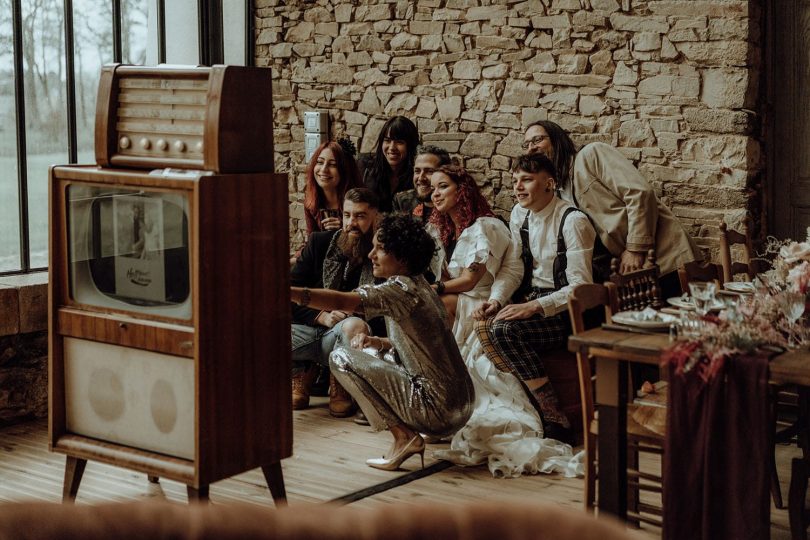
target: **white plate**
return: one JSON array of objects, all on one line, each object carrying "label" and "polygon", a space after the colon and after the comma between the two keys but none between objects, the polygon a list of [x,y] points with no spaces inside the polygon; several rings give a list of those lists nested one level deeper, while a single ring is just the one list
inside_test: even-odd
[{"label": "white plate", "polygon": [[635,311],[625,311],[617,313],[612,316],[612,322],[620,324],[642,328],[649,328],[654,329],[667,328],[679,319],[675,316],[658,312],[656,320],[636,320],[635,315],[641,312]]},{"label": "white plate", "polygon": [[[668,298],[667,301],[669,304],[683,310],[694,310],[695,306],[693,302],[691,297],[685,297],[687,298],[682,297],[676,297]],[[721,301],[716,299],[714,304],[709,308],[709,311],[719,311],[725,308],[725,304]]]},{"label": "white plate", "polygon": [[755,289],[752,282],[728,282],[723,285],[724,289],[734,292],[743,293],[754,293]]}]

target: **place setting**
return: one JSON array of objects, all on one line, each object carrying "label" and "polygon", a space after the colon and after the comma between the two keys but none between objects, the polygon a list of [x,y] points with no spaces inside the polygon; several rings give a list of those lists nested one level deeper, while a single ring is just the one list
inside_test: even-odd
[{"label": "place setting", "polygon": [[669,332],[671,336],[677,336],[683,334],[689,335],[696,331],[702,323],[704,317],[710,313],[717,313],[729,306],[729,300],[717,298],[717,284],[713,282],[694,282],[689,284],[690,291],[681,296],[668,298],[667,302],[671,307],[664,307],[660,309],[649,307],[642,310],[623,311],[613,315],[611,323],[604,324],[603,328],[610,330],[650,333],[662,333]]}]

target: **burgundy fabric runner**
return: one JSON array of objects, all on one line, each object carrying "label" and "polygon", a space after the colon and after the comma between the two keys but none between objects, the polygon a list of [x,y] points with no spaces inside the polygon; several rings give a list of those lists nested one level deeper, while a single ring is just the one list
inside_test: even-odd
[{"label": "burgundy fabric runner", "polygon": [[699,539],[768,539],[770,534],[769,511],[769,465],[773,451],[770,423],[768,387],[768,354],[728,358],[715,376],[706,383],[695,370],[676,376],[674,365],[669,365],[669,396],[664,465],[663,516],[663,540]]}]

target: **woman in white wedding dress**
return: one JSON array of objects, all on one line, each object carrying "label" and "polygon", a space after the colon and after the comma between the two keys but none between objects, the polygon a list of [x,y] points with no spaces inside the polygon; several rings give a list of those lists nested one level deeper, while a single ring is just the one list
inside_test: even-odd
[{"label": "woman in white wedding dress", "polygon": [[446,165],[432,175],[434,212],[431,216],[429,228],[442,247],[434,273],[442,278],[434,285],[454,321],[453,332],[473,381],[475,392],[475,405],[470,421],[452,437],[450,449],[435,452],[436,457],[464,465],[478,465],[486,462],[494,476],[512,477],[527,473],[559,471],[570,477],[581,473],[581,467],[573,457],[569,445],[543,437],[542,422],[518,379],[511,374],[498,370],[486,356],[475,333],[473,311],[483,302],[496,300],[503,306],[513,291],[492,289],[498,272],[523,274],[523,263],[514,252],[508,227],[496,217],[480,192],[476,183],[464,169]]}]

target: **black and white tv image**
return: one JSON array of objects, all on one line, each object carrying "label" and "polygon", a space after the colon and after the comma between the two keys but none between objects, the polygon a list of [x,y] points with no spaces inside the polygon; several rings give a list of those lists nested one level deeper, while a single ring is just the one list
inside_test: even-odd
[{"label": "black and white tv image", "polygon": [[73,183],[67,187],[70,290],[73,301],[93,306],[118,309],[187,320],[191,318],[189,229],[188,200],[186,195],[170,192],[91,186]]}]

